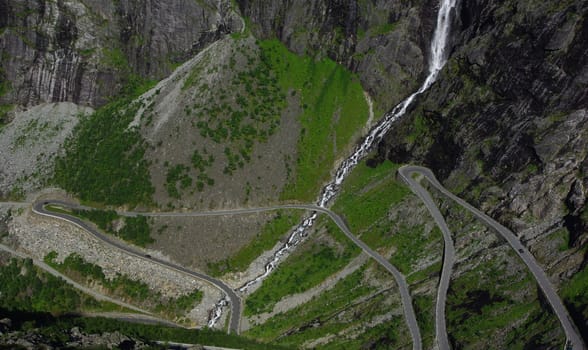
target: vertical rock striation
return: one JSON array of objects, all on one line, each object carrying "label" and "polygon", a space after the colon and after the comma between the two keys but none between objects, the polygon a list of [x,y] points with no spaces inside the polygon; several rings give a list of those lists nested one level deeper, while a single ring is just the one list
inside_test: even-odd
[{"label": "vertical rock striation", "polygon": [[0,70],[11,87],[4,96],[0,96],[0,103],[13,103],[30,106],[45,102],[59,102],[66,101],[93,106],[101,105],[111,96],[115,95],[136,76],[154,79],[160,79],[171,72],[174,66],[186,60],[211,42],[223,35],[240,28],[241,22],[237,20],[228,1],[191,1],[185,0],[163,1],[99,1],[95,0],[75,1],[61,0],[57,1],[1,0],[0,5]]}]

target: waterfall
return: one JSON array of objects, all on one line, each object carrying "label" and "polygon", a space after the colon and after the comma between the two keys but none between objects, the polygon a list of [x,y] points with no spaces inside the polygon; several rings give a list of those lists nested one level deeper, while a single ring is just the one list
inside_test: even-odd
[{"label": "waterfall", "polygon": [[[354,167],[367,155],[374,145],[381,140],[386,133],[390,130],[393,123],[405,114],[407,109],[412,103],[416,97],[428,89],[436,80],[440,71],[445,64],[449,56],[447,48],[448,37],[451,23],[451,11],[455,9],[457,0],[441,0],[441,4],[437,18],[436,26],[431,43],[428,74],[424,82],[417,91],[412,94],[384,116],[369,132],[363,140],[355,149],[351,156],[344,160],[337,170],[334,179],[324,187],[316,204],[322,207],[327,207],[330,202],[337,194],[343,181]],[[279,262],[290,249],[300,244],[308,234],[309,228],[312,227],[317,217],[317,213],[313,212],[309,217],[305,218],[303,222],[296,227],[286,243],[273,255],[270,261],[266,264],[264,273],[240,287],[239,292],[246,292],[250,287],[266,278],[276,267]],[[209,322],[209,327],[215,324]]]},{"label": "waterfall", "polygon": [[209,319],[207,325],[210,328],[214,327],[216,324],[220,319],[221,318],[223,309],[229,305],[230,301],[229,297],[228,296],[223,294],[223,295],[219,302],[216,303],[214,307],[209,316]]}]

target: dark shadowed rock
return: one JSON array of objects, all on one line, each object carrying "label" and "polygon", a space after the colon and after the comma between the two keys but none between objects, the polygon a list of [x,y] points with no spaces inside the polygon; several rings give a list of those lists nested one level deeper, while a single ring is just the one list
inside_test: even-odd
[{"label": "dark shadowed rock", "polygon": [[188,59],[208,44],[218,39],[225,34],[239,29],[242,23],[236,18],[228,2],[176,0],[172,1],[90,1],[80,2],[44,1],[14,1],[2,0],[0,4],[0,72],[4,72],[12,88],[5,96],[0,96],[0,103],[16,103],[29,106],[45,102],[60,102],[65,101],[94,106],[103,104],[111,96],[118,94],[121,88],[137,75],[145,78],[160,79],[169,74],[176,65]]},{"label": "dark shadowed rock", "polygon": [[[587,121],[588,89],[586,77],[588,69],[588,30],[586,2],[573,0],[557,3],[539,3],[532,1],[474,1],[462,1],[452,40],[454,47],[451,57],[438,80],[418,101],[412,109],[389,133],[378,148],[380,155],[374,159],[388,158],[394,161],[422,163],[434,169],[447,186],[496,217],[506,225],[535,239],[548,235],[554,223],[568,228],[571,245],[583,244],[588,236],[588,231],[579,213],[585,212],[585,188],[588,178],[586,167],[588,127]],[[553,251],[551,261],[559,261],[561,270],[574,269],[575,259],[562,257],[569,253]]]}]

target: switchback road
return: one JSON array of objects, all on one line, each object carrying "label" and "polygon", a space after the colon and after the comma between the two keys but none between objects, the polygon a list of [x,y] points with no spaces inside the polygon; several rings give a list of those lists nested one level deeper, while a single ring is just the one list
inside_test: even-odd
[{"label": "switchback road", "polygon": [[208,282],[218,288],[230,298],[231,310],[229,326],[230,331],[237,334],[239,333],[239,327],[241,311],[241,299],[233,290],[233,289],[220,280],[198,272],[192,271],[186,268],[155,257],[147,256],[138,250],[127,245],[104,234],[91,225],[77,217],[63,213],[52,212],[45,209],[45,205],[52,204],[68,207],[76,207],[65,202],[44,200],[33,204],[33,211],[40,215],[67,221],[81,228],[102,241],[131,255],[143,260],[149,261],[185,274]]},{"label": "switchback road", "polygon": [[[136,216],[140,215],[154,217],[197,217],[231,215],[247,214],[284,209],[299,209],[319,212],[328,215],[350,240],[383,267],[392,274],[396,281],[400,291],[404,314],[413,340],[413,349],[418,350],[422,349],[421,337],[408,286],[404,277],[390,262],[353,235],[343,219],[332,211],[326,208],[311,204],[287,204],[268,207],[231,209],[202,212],[191,211],[177,212],[117,212],[123,216]],[[37,211],[43,210],[44,215],[55,217],[69,221],[88,231],[98,238],[105,241],[114,246],[136,256],[144,258],[143,254],[138,252],[126,245],[114,240],[99,232],[80,219],[70,215],[46,211],[43,207],[47,205],[55,205],[67,208],[87,210],[93,210],[94,208],[56,200],[46,200],[34,204],[33,208]],[[231,317],[231,329],[237,330],[241,310],[232,308]],[[200,277],[220,287],[230,288],[220,281],[211,277],[198,273]],[[182,267],[153,258],[148,259],[184,272],[189,271]],[[234,300],[231,296],[231,306],[235,304]],[[230,296],[224,288],[220,288]],[[232,294],[238,298],[232,289]],[[219,284],[211,282],[216,280]]]},{"label": "switchback road", "polygon": [[[519,240],[514,233],[496,221],[453,194],[443,187],[438,181],[430,169],[417,166],[404,166],[399,169],[401,175],[410,186],[416,182],[410,181],[412,174],[419,174],[425,177],[429,183],[447,198],[452,200],[471,213],[488,227],[494,230],[503,237],[519,256],[528,267],[559,320],[563,328],[567,338],[573,349],[586,349],[581,337],[562,302],[544,271],[539,265],[533,256]],[[436,212],[435,216],[440,214],[436,205],[426,200],[425,204],[432,214]]]},{"label": "switchback road", "polygon": [[442,270],[438,288],[436,302],[435,326],[437,344],[440,350],[449,350],[450,346],[447,333],[445,315],[446,302],[452,269],[455,261],[455,250],[449,228],[438,208],[433,201],[428,191],[421,186],[420,183],[414,180],[411,175],[415,173],[410,171],[411,168],[403,167],[398,170],[400,176],[414,193],[421,199],[430,213],[443,235],[444,241],[444,250]]}]

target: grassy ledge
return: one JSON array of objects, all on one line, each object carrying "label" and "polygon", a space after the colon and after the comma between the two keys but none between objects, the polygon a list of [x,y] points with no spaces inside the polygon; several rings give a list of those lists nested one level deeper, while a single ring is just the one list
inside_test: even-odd
[{"label": "grassy ledge", "polygon": [[207,264],[208,270],[212,275],[217,276],[232,272],[238,272],[246,270],[249,265],[264,252],[272,248],[279,240],[283,236],[288,233],[293,227],[299,223],[302,216],[302,211],[298,210],[278,210],[273,218],[267,223],[263,227],[254,239],[247,245],[242,248],[234,255],[221,261]]},{"label": "grassy ledge", "polygon": [[325,313],[324,299],[328,298],[332,304],[328,306],[333,309],[341,308],[350,303],[356,298],[371,291],[371,288],[361,283],[365,269],[366,268],[362,268],[336,284],[333,288],[326,292],[319,298],[313,300],[303,305],[297,307],[285,313],[274,316],[267,322],[260,326],[255,327],[248,331],[247,335],[268,341],[274,340],[287,331],[294,325],[300,325],[309,322],[319,317]]},{"label": "grassy ledge", "polygon": [[285,296],[303,292],[317,285],[329,276],[341,269],[359,254],[360,250],[347,239],[335,224],[322,216],[316,227],[322,226],[329,238],[322,240],[313,239],[305,242],[291,255],[263,282],[262,286],[249,296],[245,302],[244,314],[249,316],[265,312],[272,311],[276,303]]},{"label": "grassy ledge", "polygon": [[298,147],[298,154],[294,181],[287,185],[282,194],[282,199],[308,201],[314,200],[322,184],[329,179],[331,169],[337,157],[343,156],[347,146],[353,141],[353,135],[365,125],[369,114],[367,103],[364,98],[362,88],[357,77],[343,67],[328,59],[316,60],[309,57],[300,57],[291,52],[277,39],[259,42],[263,59],[272,69],[282,90],[291,94],[299,94],[303,109],[300,119],[302,129]]},{"label": "grassy ledge", "polygon": [[[374,262],[368,262],[352,273],[337,282],[334,286],[307,302],[283,313],[276,314],[263,324],[255,326],[245,333],[246,336],[274,342],[284,345],[301,348],[342,349],[359,349],[370,348],[374,349],[401,348],[406,342],[410,342],[408,333],[401,315],[390,316],[391,310],[400,307],[390,299],[396,293],[393,289],[380,289],[366,283],[366,279],[371,279],[373,273],[383,273]],[[326,343],[318,345],[309,345],[318,339],[325,339]]]},{"label": "grassy ledge", "polygon": [[369,228],[375,223],[383,218],[388,213],[390,206],[400,202],[410,191],[395,178],[399,165],[387,161],[374,168],[370,168],[363,162],[359,164],[351,173],[343,184],[341,192],[334,205],[333,210],[344,215],[347,220],[351,230],[357,234]]}]

